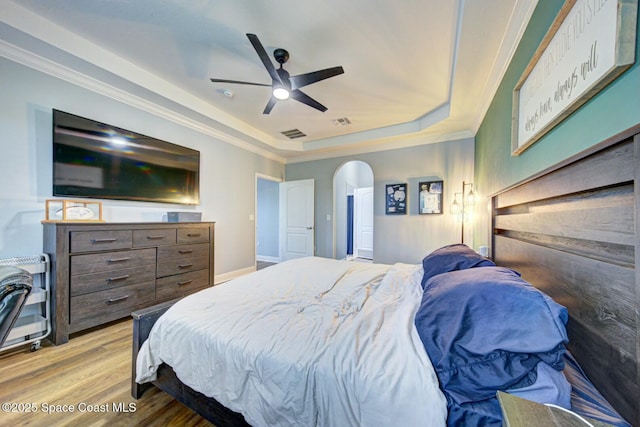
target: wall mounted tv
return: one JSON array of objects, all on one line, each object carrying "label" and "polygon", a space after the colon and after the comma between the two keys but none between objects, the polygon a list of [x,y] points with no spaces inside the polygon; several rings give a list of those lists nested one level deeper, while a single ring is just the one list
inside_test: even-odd
[{"label": "wall mounted tv", "polygon": [[142,201],[194,205],[199,203],[199,151],[191,149],[54,109],[53,114],[53,195],[64,197],[80,197]]}]

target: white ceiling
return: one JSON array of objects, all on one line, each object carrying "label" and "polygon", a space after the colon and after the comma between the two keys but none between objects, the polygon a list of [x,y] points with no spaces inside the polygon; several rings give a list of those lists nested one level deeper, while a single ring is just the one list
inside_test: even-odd
[{"label": "white ceiling", "polygon": [[[298,0],[0,0],[0,55],[37,68],[251,150],[287,162],[473,137],[477,130],[538,0],[317,0],[305,2]],[[346,73],[307,86],[302,90],[329,109],[323,113],[294,100],[280,101],[268,115],[261,114],[271,94],[268,87],[212,83],[210,77],[271,84],[271,80],[245,33],[256,33],[270,56],[276,47],[288,49],[291,58],[283,67],[293,75],[341,65]],[[280,133],[297,128],[308,136],[291,140]],[[338,127],[333,121],[347,117],[352,124]],[[224,95],[225,88],[233,92],[232,98]]]}]

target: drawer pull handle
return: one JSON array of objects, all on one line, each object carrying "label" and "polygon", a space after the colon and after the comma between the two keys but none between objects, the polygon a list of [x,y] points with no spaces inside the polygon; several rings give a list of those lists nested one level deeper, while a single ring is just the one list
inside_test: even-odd
[{"label": "drawer pull handle", "polygon": [[115,277],[111,277],[106,280],[109,282],[124,280],[130,277],[130,275],[126,274],[128,275],[124,275]]},{"label": "drawer pull handle", "polygon": [[188,232],[187,237],[197,237],[201,236],[201,233],[189,233]]},{"label": "drawer pull handle", "polygon": [[177,283],[178,286],[183,286],[189,284],[193,282],[193,280],[189,280],[185,281],[182,281]]},{"label": "drawer pull handle", "polygon": [[166,237],[163,235],[150,235],[145,237],[150,240],[158,240],[163,239]]},{"label": "drawer pull handle", "polygon": [[192,267],[194,265],[191,263],[189,264],[181,264],[177,266],[181,269],[184,269]]},{"label": "drawer pull handle", "polygon": [[109,304],[125,300],[130,296],[128,295],[129,294],[118,297],[110,298],[107,301]]},{"label": "drawer pull handle", "polygon": [[112,243],[116,241],[118,239],[114,238],[100,238],[98,239],[93,239],[91,240],[92,244],[105,243]]},{"label": "drawer pull handle", "polygon": [[115,263],[127,261],[131,259],[131,257],[124,257],[120,258],[116,258],[108,259],[107,263]]},{"label": "drawer pull handle", "polygon": [[182,254],[188,254],[193,252],[193,250],[179,250],[179,253]]}]

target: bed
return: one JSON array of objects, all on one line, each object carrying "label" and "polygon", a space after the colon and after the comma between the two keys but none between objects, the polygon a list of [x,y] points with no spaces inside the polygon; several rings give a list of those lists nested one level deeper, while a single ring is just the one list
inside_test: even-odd
[{"label": "bed", "polygon": [[[274,266],[173,302],[134,313],[132,396],[140,399],[145,388],[156,385],[218,426],[245,425],[500,425],[502,421],[496,390],[564,407],[591,419],[618,426],[640,425],[638,402],[638,288],[634,271],[637,244],[635,215],[638,205],[635,187],[638,126],[492,197],[492,261],[459,244],[449,245],[428,254],[420,265],[390,265],[364,264],[311,257]],[[285,317],[275,317],[274,310],[284,310]],[[194,363],[205,358],[213,361],[207,365]],[[226,353],[230,360],[222,363],[219,355]]]},{"label": "bed", "polygon": [[[413,316],[420,302],[421,266],[401,264],[389,265],[358,263],[315,257],[305,257],[282,263],[201,292],[193,298],[184,298],[171,307],[157,323],[138,355],[137,381],[155,380],[154,369],[165,363],[171,366],[183,382],[220,402],[233,411],[241,412],[250,425],[335,425],[335,419],[350,425],[371,425],[384,420],[398,420],[401,425],[414,425],[422,420],[432,425],[440,425],[446,416],[445,400],[438,387],[435,374],[413,325]],[[414,405],[416,399],[423,401],[425,405]],[[202,357],[213,363],[200,363]]]}]

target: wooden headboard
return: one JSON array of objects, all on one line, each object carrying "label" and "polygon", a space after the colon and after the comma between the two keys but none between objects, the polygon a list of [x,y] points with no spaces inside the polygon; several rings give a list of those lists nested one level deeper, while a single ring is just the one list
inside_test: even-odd
[{"label": "wooden headboard", "polygon": [[636,426],[640,426],[640,279],[635,267],[640,264],[639,236],[640,188],[640,124],[493,196],[492,201],[492,255],[496,263],[519,271],[525,279],[568,308],[570,317],[567,327],[570,340],[568,347],[594,384],[624,418]]}]

